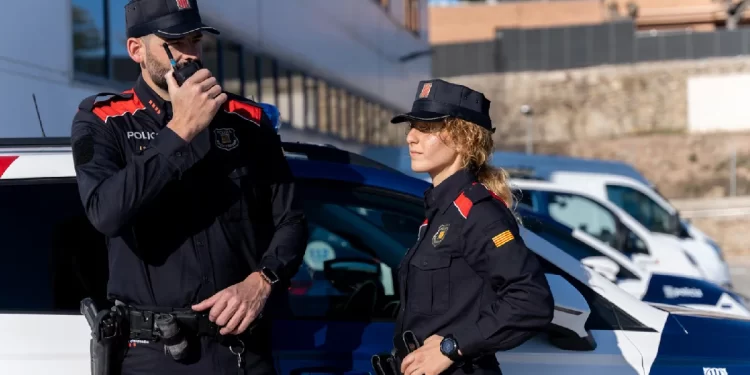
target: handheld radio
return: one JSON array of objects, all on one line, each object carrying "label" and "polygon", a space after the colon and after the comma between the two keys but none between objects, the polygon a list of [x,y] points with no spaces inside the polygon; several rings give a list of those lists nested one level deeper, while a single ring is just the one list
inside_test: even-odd
[{"label": "handheld radio", "polygon": [[199,70],[203,68],[202,63],[198,60],[191,60],[186,64],[178,69],[176,65],[177,65],[167,43],[163,43],[163,46],[166,52],[172,66],[174,70],[173,75],[176,81],[180,86],[191,76]]}]

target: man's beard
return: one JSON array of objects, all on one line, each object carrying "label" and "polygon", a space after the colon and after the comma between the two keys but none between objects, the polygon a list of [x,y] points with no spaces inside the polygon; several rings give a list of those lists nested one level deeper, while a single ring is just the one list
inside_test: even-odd
[{"label": "man's beard", "polygon": [[[170,66],[165,64],[165,65],[160,64],[156,58],[147,50],[145,63],[141,66],[150,77],[152,81],[157,86],[161,89],[168,92],[168,85],[165,76],[170,70]],[[189,63],[186,61],[182,63],[177,65],[174,69],[178,69]]]}]

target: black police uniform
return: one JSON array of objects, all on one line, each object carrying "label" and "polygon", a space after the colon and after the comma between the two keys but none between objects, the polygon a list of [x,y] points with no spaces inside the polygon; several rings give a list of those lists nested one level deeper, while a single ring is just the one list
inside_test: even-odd
[{"label": "black police uniform", "polygon": [[[515,217],[502,200],[477,180],[476,174],[470,167],[455,173],[425,193],[426,219],[420,228],[417,242],[406,254],[399,268],[399,282],[401,293],[401,308],[397,320],[396,335],[410,329],[422,341],[434,334],[445,336],[451,335],[463,355],[463,367],[453,366],[449,373],[500,373],[494,352],[515,348],[544,328],[552,319],[554,305],[549,287],[536,255],[528,250],[519,234],[519,228]],[[411,113],[395,117],[392,122],[415,120],[433,121],[450,116],[462,118],[491,130],[488,101],[482,94],[465,87],[438,80],[422,81]]]},{"label": "black police uniform", "polygon": [[[101,93],[82,100],[72,125],[72,149],[81,198],[88,217],[94,227],[107,236],[109,260],[108,297],[132,307],[131,330],[139,330],[137,338],[150,338],[148,313],[178,308],[190,311],[191,306],[244,279],[254,271],[263,270],[266,275],[281,280],[273,284],[266,310],[274,308],[274,300],[285,301],[285,283],[298,271],[305,248],[308,230],[301,206],[295,198],[295,186],[278,137],[269,119],[258,104],[232,94],[206,129],[188,143],[166,126],[173,117],[171,103],[162,100],[140,76],[133,89],[104,98]],[[256,327],[239,336],[246,346],[239,358],[227,346],[239,344],[231,337],[219,337],[215,326],[207,328],[204,320],[198,333],[206,334],[193,349],[201,353],[181,363],[164,354],[163,344],[140,339],[131,341],[123,365],[123,374],[181,373],[179,374],[238,374],[238,359],[244,359],[243,373],[274,373],[270,351],[270,322],[265,314]],[[138,36],[151,30],[144,23],[158,24],[174,36],[203,28],[194,1],[141,0],[127,5],[130,36]]]}]

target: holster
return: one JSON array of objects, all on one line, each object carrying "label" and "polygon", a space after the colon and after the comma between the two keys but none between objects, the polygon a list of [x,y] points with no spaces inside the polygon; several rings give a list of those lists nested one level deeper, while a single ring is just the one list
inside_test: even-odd
[{"label": "holster", "polygon": [[423,345],[413,332],[407,330],[401,335],[394,336],[393,341],[394,346],[390,354],[377,354],[372,357],[371,362],[376,375],[402,375],[400,370],[402,362],[407,355]]},{"label": "holster", "polygon": [[91,303],[88,307],[84,307],[85,299],[81,308],[89,323],[91,330],[90,348],[91,364],[91,375],[120,375],[122,364],[127,347],[129,329],[128,328],[126,316],[121,306],[115,306],[110,309],[98,311],[93,317],[91,311],[97,311],[95,307]]}]

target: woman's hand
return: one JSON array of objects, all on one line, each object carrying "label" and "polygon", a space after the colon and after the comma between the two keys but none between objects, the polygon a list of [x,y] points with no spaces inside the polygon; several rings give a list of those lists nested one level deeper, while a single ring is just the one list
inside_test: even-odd
[{"label": "woman's hand", "polygon": [[440,344],[443,338],[437,335],[433,335],[425,340],[424,345],[406,356],[402,362],[401,371],[404,375],[439,375],[450,367],[454,362],[440,352]]}]

